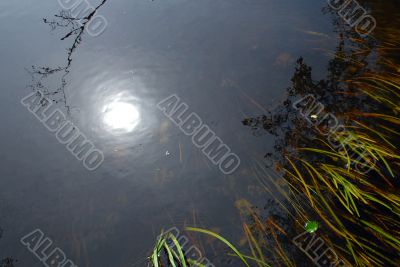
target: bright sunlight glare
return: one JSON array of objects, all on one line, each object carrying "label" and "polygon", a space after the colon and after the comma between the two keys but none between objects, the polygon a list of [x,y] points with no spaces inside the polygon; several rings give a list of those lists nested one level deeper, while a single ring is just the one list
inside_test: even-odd
[{"label": "bright sunlight glare", "polygon": [[111,130],[114,130],[126,132],[131,132],[137,125],[139,121],[139,113],[136,107],[129,103],[116,101],[109,104],[105,106],[104,110],[104,114],[103,121]]}]

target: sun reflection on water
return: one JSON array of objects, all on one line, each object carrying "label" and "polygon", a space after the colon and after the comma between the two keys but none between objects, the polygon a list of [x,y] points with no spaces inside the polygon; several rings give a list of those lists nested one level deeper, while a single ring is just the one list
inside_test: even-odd
[{"label": "sun reflection on water", "polygon": [[133,131],[138,124],[140,120],[140,114],[137,108],[132,103],[122,101],[117,99],[105,105],[102,110],[103,114],[102,120],[107,130],[114,132],[123,133],[128,133]]}]

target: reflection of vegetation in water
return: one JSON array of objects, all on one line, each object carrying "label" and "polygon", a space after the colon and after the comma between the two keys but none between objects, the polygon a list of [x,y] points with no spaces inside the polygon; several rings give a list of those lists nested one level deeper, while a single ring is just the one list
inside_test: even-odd
[{"label": "reflection of vegetation in water", "polygon": [[[282,173],[289,186],[289,190],[284,207],[291,204],[287,209],[298,229],[310,220],[317,220],[322,223],[318,233],[329,247],[335,250],[339,257],[352,265],[361,266],[399,266],[400,241],[399,222],[400,213],[399,180],[400,154],[398,150],[400,132],[397,129],[400,124],[399,112],[400,94],[400,75],[396,74],[399,64],[380,58],[372,69],[368,63],[359,61],[357,57],[366,55],[352,50],[346,52],[343,40],[330,64],[328,79],[316,82],[312,78],[312,69],[304,63],[303,59],[298,60],[296,70],[292,80],[293,85],[288,89],[288,97],[283,106],[267,115],[245,119],[243,123],[255,129],[262,128],[278,137],[275,147],[275,168]],[[290,234],[271,218],[261,219],[257,213],[249,212],[252,224],[244,224],[243,229],[252,255],[242,257],[260,266],[267,266],[272,262],[277,266],[300,266],[298,262],[293,260],[293,252],[281,245],[295,236]],[[342,145],[340,151],[332,147],[324,134],[311,126],[292,105],[295,100],[308,94],[314,95],[318,101],[324,104],[327,111],[333,112],[344,126],[347,133],[352,133],[354,139],[347,140],[346,145]],[[350,154],[356,154],[360,144],[365,151],[376,160],[376,164],[371,166],[371,171],[365,173],[353,167],[358,163]],[[338,132],[329,136],[335,143],[344,144],[343,139],[349,137]],[[386,46],[378,47],[377,51],[398,51],[396,47]],[[266,237],[271,237],[276,242],[266,243]]]},{"label": "reflection of vegetation in water", "polygon": [[[184,249],[177,238],[171,233],[165,233],[160,235],[152,252],[149,258],[149,265],[156,267],[162,266],[166,266],[184,267],[188,266],[209,267],[210,263],[205,263],[187,257]],[[248,228],[245,228],[245,231],[252,248],[252,256],[244,255],[231,243],[225,238],[214,232],[204,229],[192,227],[186,227],[187,231],[195,232],[205,234],[220,241],[232,251],[231,256],[237,257],[244,266],[250,267],[249,261],[258,263],[261,266],[269,267],[270,265],[265,260],[260,247],[252,234]]]},{"label": "reflection of vegetation in water", "polygon": [[[52,67],[44,66],[32,66],[28,71],[32,78],[32,84],[30,88],[35,91],[39,90],[47,96],[51,98],[56,103],[62,103],[69,113],[71,106],[67,103],[67,99],[65,91],[67,84],[67,77],[69,73],[73,58],[73,55],[81,42],[84,34],[89,24],[99,10],[108,0],[102,0],[102,2],[95,7],[88,14],[83,17],[73,17],[70,11],[63,10],[58,13],[60,14],[53,16],[56,18],[52,20],[44,18],[43,22],[51,27],[52,31],[61,28],[68,28],[67,33],[60,40],[73,39],[72,43],[67,50],[67,58],[64,66]],[[58,74],[62,77],[59,78],[60,82],[57,88],[48,88],[44,83],[44,81],[48,76]]]},{"label": "reflection of vegetation in water", "polygon": [[11,258],[7,258],[0,261],[0,267],[14,267],[14,263],[17,261]]},{"label": "reflection of vegetation in water", "polygon": [[[349,264],[359,266],[399,266],[400,240],[399,227],[400,205],[398,176],[400,163],[398,126],[400,122],[399,114],[400,90],[399,39],[393,24],[388,26],[392,31],[385,29],[377,30],[375,36],[384,41],[373,40],[376,44],[342,34],[339,45],[329,65],[328,79],[316,82],[312,78],[312,70],[302,59],[298,61],[295,74],[292,80],[293,85],[288,91],[288,97],[281,107],[266,115],[247,119],[242,122],[254,129],[263,129],[279,137],[275,146],[276,154],[268,153],[267,157],[274,157],[277,169],[282,172],[290,187],[290,193],[287,197],[299,226],[308,220],[317,218],[323,223],[319,233],[330,246]],[[354,134],[355,138],[346,144],[340,153],[331,146],[323,135],[302,118],[292,106],[293,100],[311,93],[325,106],[326,110],[335,114],[345,126],[346,131]],[[365,174],[353,168],[354,159],[348,156],[359,149],[359,143],[377,163],[369,173]],[[344,136],[336,133],[332,139],[343,142]]]},{"label": "reflection of vegetation in water", "polygon": [[[236,201],[236,206],[240,211],[242,217],[247,219],[243,226],[244,237],[239,244],[241,248],[237,247],[216,232],[196,227],[185,227],[185,231],[203,234],[210,238],[220,242],[223,246],[228,249],[228,256],[235,258],[241,263],[241,266],[258,266],[262,267],[275,266],[310,266],[308,259],[302,259],[303,265],[295,265],[294,260],[288,256],[288,250],[292,258],[296,253],[298,259],[303,255],[294,249],[290,239],[295,233],[287,219],[277,207],[277,203],[271,199],[266,206],[268,217],[267,219],[262,218],[252,205],[244,199]],[[178,238],[168,231],[167,233],[161,234],[148,258],[150,266],[196,266],[203,267],[219,266],[218,264],[210,265],[209,261],[202,257],[203,260],[199,260],[195,261],[193,257],[191,258],[190,248],[184,247],[188,239]],[[247,244],[246,252],[242,252],[244,244]],[[228,264],[233,266],[230,260]],[[286,225],[282,227],[279,225]]]},{"label": "reflection of vegetation in water", "polygon": [[[308,220],[317,218],[322,224],[320,233],[326,242],[344,259],[356,266],[399,266],[400,241],[399,224],[400,209],[399,184],[398,177],[400,172],[399,133],[397,129],[399,124],[400,83],[399,66],[394,59],[387,56],[388,52],[399,53],[398,45],[380,42],[373,50],[363,39],[351,39],[352,48],[346,49],[346,41],[342,39],[333,59],[330,63],[328,79],[320,81],[313,81],[311,68],[304,63],[303,59],[299,59],[288,97],[283,106],[270,114],[244,120],[243,123],[255,129],[261,128],[277,136],[275,164],[275,168],[282,173],[290,187],[288,199],[295,212],[293,216],[301,226]],[[292,106],[295,99],[311,94],[339,119],[346,131],[330,134],[331,141],[340,145],[339,151],[328,142],[327,137],[308,123]],[[360,147],[367,152],[367,156],[375,160],[376,164],[371,166],[371,172],[365,173],[353,167],[360,163],[350,155],[359,153]],[[377,59],[372,60],[371,54]]]},{"label": "reflection of vegetation in water", "polygon": [[[246,259],[258,266],[301,266],[306,259],[306,254],[301,261],[289,245],[290,241],[303,229],[306,222],[315,221],[319,222],[317,233],[331,249],[335,250],[339,258],[344,260],[348,266],[400,266],[400,183],[398,179],[400,172],[399,133],[400,73],[399,54],[400,40],[395,21],[400,19],[396,17],[392,22],[388,21],[386,11],[396,7],[391,5],[392,1],[366,1],[366,7],[370,7],[378,21],[378,26],[369,40],[364,40],[345,27],[339,27],[341,22],[335,21],[339,34],[339,45],[331,55],[333,59],[329,62],[327,78],[316,82],[312,76],[312,69],[301,57],[298,61],[287,98],[280,107],[260,116],[243,120],[243,124],[257,130],[267,131],[276,137],[275,150],[265,155],[274,160],[274,169],[282,175],[289,190],[281,190],[284,201],[275,200],[291,221],[284,220],[280,221],[272,215],[263,218],[258,211],[250,210],[245,214],[248,220],[242,227],[252,256]],[[345,131],[329,135],[332,141],[341,148],[336,150],[323,133],[328,129],[326,125],[320,125],[320,131],[312,126],[292,105],[294,101],[311,93],[325,108],[325,112],[332,112],[344,127]],[[367,152],[367,157],[376,161],[369,172],[365,173],[355,168],[359,164],[358,159],[350,156],[359,154],[360,147]],[[282,180],[273,177],[269,182],[281,189]]]},{"label": "reflection of vegetation in water", "polygon": [[[0,267],[14,267],[14,263],[17,262],[16,260],[10,257],[6,257],[8,258],[0,259]],[[1,240],[3,234],[3,230],[1,227],[0,229],[0,238]]]}]

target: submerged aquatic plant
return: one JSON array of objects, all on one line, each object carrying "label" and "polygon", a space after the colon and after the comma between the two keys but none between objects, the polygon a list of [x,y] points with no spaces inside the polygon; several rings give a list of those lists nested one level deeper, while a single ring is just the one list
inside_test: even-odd
[{"label": "submerged aquatic plant", "polygon": [[[278,139],[276,147],[279,157],[275,158],[275,169],[283,175],[288,187],[289,191],[281,190],[286,199],[286,205],[281,205],[282,209],[295,221],[295,226],[300,231],[306,225],[306,230],[311,233],[316,231],[336,254],[350,266],[399,266],[400,244],[400,162],[399,139],[400,110],[396,103],[400,103],[400,75],[390,74],[385,70],[360,72],[352,77],[346,73],[339,75],[336,71],[335,79],[318,82],[312,81],[311,70],[300,58],[293,79],[293,85],[289,90],[289,98],[285,103],[284,108],[270,114],[244,120],[244,124],[256,128],[260,127],[283,139]],[[297,266],[288,247],[282,245],[282,239],[277,235],[288,236],[285,230],[272,219],[261,219],[255,214],[250,214],[252,225],[244,223],[243,229],[251,255],[246,255],[241,252],[226,239],[208,230],[191,228],[187,230],[200,232],[217,238],[232,250],[231,255],[236,257],[246,266]],[[325,135],[298,116],[292,106],[294,96],[304,96],[311,93],[330,111],[334,113],[343,125],[344,131],[331,135],[332,142],[327,141]],[[165,243],[159,243],[152,259],[154,263],[160,260],[160,252]],[[177,261],[182,259],[177,252],[168,258]],[[368,167],[368,172],[354,166]],[[274,242],[265,242],[268,235]],[[334,81],[340,77],[346,77],[338,82]],[[338,144],[339,149],[334,147],[331,143]],[[326,86],[330,87],[325,91],[321,89]],[[271,182],[275,184],[275,178],[271,178]],[[288,129],[283,134],[281,129]],[[191,266],[186,259],[186,266]],[[389,69],[395,68],[390,64]],[[169,255],[167,249],[164,254]]]},{"label": "submerged aquatic plant", "polygon": [[[288,97],[279,108],[257,117],[244,119],[243,124],[254,129],[262,129],[277,137],[274,153],[267,153],[266,157],[273,157],[274,168],[284,179],[268,176],[268,183],[274,185],[285,200],[277,200],[282,210],[293,222],[292,227],[299,232],[305,228],[310,232],[315,232],[318,228],[318,234],[347,266],[400,266],[400,129],[400,64],[398,56],[400,52],[400,40],[398,30],[393,22],[388,22],[386,28],[378,27],[371,39],[365,40],[345,32],[339,33],[339,44],[336,51],[327,53],[334,58],[329,62],[328,74],[325,80],[315,81],[312,77],[312,70],[301,57],[297,63],[291,86],[288,90]],[[243,229],[251,256],[244,255],[225,239],[206,230],[198,231],[215,237],[232,249],[232,255],[238,257],[244,265],[251,264],[258,266],[298,266],[297,262],[292,259],[293,252],[282,243],[283,237],[294,236],[271,218],[261,219],[257,214],[248,212],[247,216],[251,218],[252,223],[243,223]],[[292,105],[295,99],[311,94],[325,106],[326,111],[335,114],[344,129],[329,136],[330,140],[320,131],[299,115]],[[386,22],[385,16],[374,14],[380,21]],[[319,114],[312,113],[311,119],[318,120]],[[386,3],[376,1],[370,5],[386,5]],[[282,179],[288,189],[281,189]],[[266,237],[271,238],[273,242],[267,242]],[[266,186],[266,191],[274,191]]]},{"label": "submerged aquatic plant", "polygon": [[[400,185],[399,180],[400,168],[399,133],[397,129],[400,122],[398,102],[400,104],[400,76],[392,71],[400,68],[392,60],[387,67],[384,60],[380,69],[373,70],[360,68],[354,73],[346,62],[349,58],[354,63],[357,58],[354,51],[349,55],[344,54],[344,42],[337,55],[331,62],[330,69],[335,72],[326,80],[317,82],[312,80],[311,69],[300,58],[297,64],[296,72],[292,80],[293,85],[289,90],[289,97],[284,104],[284,108],[271,113],[270,117],[262,116],[244,120],[244,124],[256,128],[261,127],[277,136],[283,136],[276,145],[279,158],[275,158],[276,162],[275,169],[282,173],[290,189],[286,196],[294,211],[293,217],[304,223],[308,218],[316,216],[324,225],[325,238],[349,263],[358,266],[398,266],[400,249]],[[341,131],[335,131],[328,135],[324,134],[324,129],[314,127],[291,107],[295,97],[302,97],[310,93],[330,112],[334,113],[342,125]],[[286,129],[282,134],[277,132],[281,129]]]}]

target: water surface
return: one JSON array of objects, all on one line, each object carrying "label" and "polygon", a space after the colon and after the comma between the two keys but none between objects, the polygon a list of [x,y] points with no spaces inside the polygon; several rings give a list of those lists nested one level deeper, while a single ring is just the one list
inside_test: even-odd
[{"label": "water surface", "polygon": [[[0,112],[1,116],[0,225],[4,230],[0,245],[0,258],[11,256],[19,260],[16,266],[43,266],[20,242],[20,238],[38,227],[79,266],[145,266],[144,262],[161,228],[194,224],[219,230],[226,237],[236,239],[241,226],[238,212],[234,206],[235,200],[245,198],[256,204],[265,203],[265,196],[259,188],[252,167],[263,161],[265,153],[274,143],[271,136],[256,136],[240,123],[244,118],[258,115],[279,104],[290,81],[296,59],[301,55],[314,67],[316,78],[325,74],[325,67],[329,59],[323,49],[334,49],[336,42],[330,18],[320,11],[327,4],[323,1],[261,0],[169,0],[165,1],[127,0],[107,1],[98,12],[108,20],[108,27],[98,38],[85,34],[71,56],[72,60],[66,76],[65,94],[71,120],[104,152],[105,162],[94,172],[87,171],[19,101],[31,91],[30,85],[36,85],[28,71],[33,66],[55,67],[68,65],[68,51],[74,39],[59,40],[68,32],[62,28],[53,30],[43,22],[43,18],[51,19],[62,10],[57,1],[38,1],[15,0],[0,2],[0,47],[2,54],[0,77],[2,83]],[[177,94],[241,159],[241,166],[231,175],[224,175],[191,142],[155,105],[170,94]],[[43,80],[47,88],[54,90],[60,86],[61,76],[58,72]],[[67,108],[60,102],[59,107],[67,113]],[[232,265],[215,261],[216,266]],[[133,114],[126,119],[125,113]]]}]

